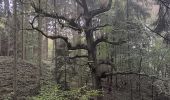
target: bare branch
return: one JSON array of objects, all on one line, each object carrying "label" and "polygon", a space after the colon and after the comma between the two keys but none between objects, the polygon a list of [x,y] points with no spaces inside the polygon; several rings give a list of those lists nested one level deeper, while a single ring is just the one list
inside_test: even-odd
[{"label": "bare branch", "polygon": [[118,40],[120,41],[114,42],[109,41],[107,37],[102,36],[102,37],[96,40],[93,45],[96,47],[99,43],[103,42],[113,45],[120,45],[124,43],[126,43],[126,41]]},{"label": "bare branch", "polygon": [[34,17],[32,21],[33,22],[30,22],[31,25],[33,30],[35,30],[39,32],[44,36],[47,38],[54,40],[56,39],[60,39],[64,40],[67,45],[68,50],[74,50],[81,49],[88,50],[87,46],[84,44],[77,44],[76,46],[72,46],[70,42],[68,41],[68,37],[66,37],[59,35],[54,36],[50,36],[46,34],[40,29],[39,28],[34,26],[35,19],[40,16],[38,15]]},{"label": "bare branch", "polygon": [[146,25],[144,26],[148,29],[150,29],[148,30],[154,33],[155,33],[161,37],[165,40],[170,41],[170,39],[163,36],[159,33],[156,32]]},{"label": "bare branch", "polygon": [[88,49],[87,45],[83,44],[77,44],[76,46],[72,46],[70,42],[67,46],[68,48],[68,50],[76,50],[81,49],[88,50]]},{"label": "bare branch", "polygon": [[[78,28],[73,25],[63,23],[59,18],[58,20],[59,24],[63,27],[61,28],[66,27],[73,29],[73,30],[81,32],[83,30],[78,26],[80,28]],[[74,22],[73,21],[73,23],[74,23]]]},{"label": "bare branch", "polygon": [[35,3],[33,2],[32,1],[31,5],[34,9],[36,13],[37,13],[45,17],[48,17],[57,19],[61,19],[67,22],[68,22],[70,21],[71,20],[63,16],[60,16],[56,13],[50,13],[43,11],[43,9],[36,7]]},{"label": "bare branch", "polygon": [[[56,13],[51,13],[47,12],[40,8],[36,7],[35,3],[33,1],[31,4],[37,14],[39,14],[39,16],[46,17],[55,18],[53,19],[58,19],[59,24],[63,26],[61,27],[68,27],[74,30],[78,31],[82,30],[80,26],[75,22],[75,18],[70,18],[72,19],[68,18],[64,17],[66,16],[59,15]],[[66,24],[62,23],[61,20],[65,21]],[[69,25],[66,25],[67,24]]]},{"label": "bare branch", "polygon": [[34,17],[32,21],[31,23],[30,21],[30,23],[32,27],[32,29],[36,30],[41,33],[41,34],[47,38],[54,39],[52,40],[56,39],[60,39],[58,38],[65,40],[63,41],[68,42],[68,38],[67,37],[59,36],[61,35],[53,36],[49,36],[42,31],[42,30],[37,27],[34,26],[34,23],[37,17],[38,19],[39,15],[38,15]]},{"label": "bare branch", "polygon": [[104,7],[97,9],[93,10],[89,12],[90,16],[93,17],[97,15],[105,12],[110,10],[112,5],[112,0],[109,0],[107,7],[102,8]]},{"label": "bare branch", "polygon": [[[170,9],[169,3],[165,1],[161,0],[159,0],[166,8]],[[168,3],[168,4],[167,5],[167,3]]]}]

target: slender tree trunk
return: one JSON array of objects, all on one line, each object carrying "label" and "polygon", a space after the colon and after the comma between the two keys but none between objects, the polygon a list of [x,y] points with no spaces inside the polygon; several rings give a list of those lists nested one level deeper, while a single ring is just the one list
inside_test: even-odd
[{"label": "slender tree trunk", "polygon": [[[44,37],[43,38],[43,50],[42,48],[43,52],[42,50],[43,54],[43,59],[47,60],[48,58],[48,38]],[[45,29],[46,33],[48,33],[48,18],[46,18],[45,21]],[[45,7],[47,13],[48,11],[48,6],[47,8],[48,4],[48,0],[46,0],[45,4],[46,2]],[[48,35],[49,34],[47,34],[47,35]]]},{"label": "slender tree trunk", "polygon": [[17,100],[17,26],[16,22],[17,18],[17,6],[16,2],[18,1],[14,0],[13,3],[14,7],[13,5],[14,13],[14,61],[13,72],[14,70],[13,75],[13,91],[14,93],[13,100]]},{"label": "slender tree trunk", "polygon": [[[44,47],[45,51],[44,54],[45,52],[45,59],[48,59],[48,38],[45,38],[45,45],[44,43],[45,47],[45,49]],[[48,22],[47,24],[48,21],[46,19],[46,28],[47,26],[46,30],[48,34]]]},{"label": "slender tree trunk", "polygon": [[[81,38],[82,40],[81,34],[73,34],[73,44],[79,43],[80,45],[81,43]],[[78,76],[78,80],[77,78],[78,82],[78,87],[82,87],[83,85],[82,76],[83,78],[82,74],[80,74]],[[81,13],[81,9],[80,11],[81,7],[80,5],[76,5],[75,3],[76,8],[77,12],[76,10],[77,13],[76,13],[78,17]],[[81,50],[77,50],[75,53],[74,51],[74,55],[81,55]],[[80,71],[80,73],[82,73],[82,68],[77,68],[78,71]],[[81,64],[81,60],[77,63]]]},{"label": "slender tree trunk", "polygon": [[[39,70],[39,74],[38,78],[39,76],[38,80],[38,84],[39,86],[38,87],[40,88],[40,81],[42,73],[41,74],[42,70],[41,68],[42,64],[42,35],[43,34],[39,33],[38,38],[38,46],[39,46],[38,50],[39,48],[38,53],[38,64]],[[42,19],[40,16],[38,19],[38,28],[41,29],[42,27]],[[41,8],[41,0],[39,0],[39,8]]]},{"label": "slender tree trunk", "polygon": [[9,0],[4,0],[5,8],[5,14],[9,17],[11,15],[9,3]]},{"label": "slender tree trunk", "polygon": [[21,27],[22,28],[21,32],[22,36],[22,43],[21,41],[22,45],[22,59],[25,59],[25,47],[24,44],[25,46],[24,35],[24,29],[23,31],[24,27],[24,13],[23,15],[24,11],[24,7],[22,3],[21,5],[22,12],[22,16]]},{"label": "slender tree trunk", "polygon": [[[60,81],[60,77],[61,73],[59,76],[59,70],[58,72],[59,68],[59,65],[57,63],[58,59],[57,61],[57,40],[54,40],[53,42],[54,46],[53,44],[54,57],[52,58],[55,58],[55,80],[59,85]],[[55,35],[58,35],[57,28],[56,24],[57,24],[56,18],[54,21],[54,31]],[[56,14],[56,3],[57,3],[59,2],[55,0],[53,1],[54,3],[53,7],[54,5],[54,11]],[[58,42],[59,44],[59,41]]]},{"label": "slender tree trunk", "polygon": [[[10,50],[10,36],[6,36],[3,38],[1,38],[5,40],[5,41],[2,45],[2,47],[4,43],[5,47],[6,48],[2,48],[2,51],[5,50],[5,55],[3,56],[9,56]],[[8,21],[10,14],[11,16],[10,12],[9,5],[9,0],[2,0],[0,1],[4,1],[5,7],[4,11],[5,15],[7,18]],[[7,28],[6,30],[8,30]]]}]

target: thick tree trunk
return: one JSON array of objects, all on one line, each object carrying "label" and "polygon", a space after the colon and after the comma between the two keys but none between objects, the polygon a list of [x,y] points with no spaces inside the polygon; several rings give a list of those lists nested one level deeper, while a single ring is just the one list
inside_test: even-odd
[{"label": "thick tree trunk", "polygon": [[94,79],[93,83],[94,89],[101,90],[102,89],[101,82],[101,78],[99,76],[98,77],[96,73],[92,73],[93,81]]},{"label": "thick tree trunk", "polygon": [[[92,73],[93,81],[93,86],[95,90],[101,91],[102,89],[101,81],[101,77],[96,74],[97,73]],[[103,100],[103,97],[102,96],[98,96],[97,95],[96,100]]]},{"label": "thick tree trunk", "polygon": [[[93,34],[91,31],[86,31],[86,38],[88,49],[88,61],[92,64],[89,64],[90,69],[91,67],[92,80],[93,78],[92,82],[93,80],[92,84],[93,82],[93,88],[97,90],[101,90],[102,89],[101,84],[101,79],[99,75],[98,77],[96,70],[97,72],[97,66],[96,51],[96,47],[93,46],[94,41]],[[98,100],[102,100],[102,97],[101,96],[97,96],[96,100],[97,99]]]},{"label": "thick tree trunk", "polygon": [[[99,43],[97,42],[102,42],[106,41],[102,39],[94,40],[93,33],[96,29],[96,28],[100,28],[100,26],[96,27],[95,28],[92,24],[92,18],[96,17],[95,16],[105,12],[111,9],[112,4],[112,0],[109,0],[108,3],[107,7],[102,8],[94,10],[89,10],[89,8],[86,0],[80,0],[82,1],[76,0],[77,4],[81,6],[82,9],[83,7],[83,13],[79,15],[77,19],[76,17],[76,21],[74,18],[67,18],[67,16],[63,14],[63,17],[62,14],[60,18],[57,13],[56,19],[62,20],[66,22],[70,27],[71,28],[79,32],[80,34],[82,31],[86,31],[84,32],[86,36],[87,46],[86,44],[73,46],[69,43],[68,39],[64,37],[59,35],[59,37],[57,36],[52,37],[50,36],[45,35],[45,33],[41,32],[42,34],[48,38],[55,39],[61,39],[65,41],[69,50],[74,50],[83,49],[88,50],[87,56],[88,55],[89,68],[91,68],[91,71],[94,82],[93,81],[94,89],[100,90],[101,88],[101,79],[100,75],[96,74],[99,72],[97,72],[98,66],[96,56],[96,45]],[[32,6],[38,14],[39,13],[48,17],[54,18],[54,16],[52,16],[48,13],[39,9],[33,5]],[[77,22],[78,20],[82,21],[80,20],[83,19],[83,26],[79,25]],[[40,31],[36,28],[35,28],[33,24],[34,22],[31,23],[32,27],[32,28],[37,29],[35,30]],[[59,23],[64,27],[66,27],[63,22]],[[102,97],[97,97],[97,100],[102,100]],[[65,11],[64,9],[64,11],[62,10],[64,13]]]}]

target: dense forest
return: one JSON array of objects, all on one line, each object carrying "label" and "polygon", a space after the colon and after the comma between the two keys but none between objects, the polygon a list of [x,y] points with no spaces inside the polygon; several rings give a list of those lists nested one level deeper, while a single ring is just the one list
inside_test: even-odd
[{"label": "dense forest", "polygon": [[0,0],[0,100],[170,100],[170,36],[169,32],[170,16],[170,0]]}]

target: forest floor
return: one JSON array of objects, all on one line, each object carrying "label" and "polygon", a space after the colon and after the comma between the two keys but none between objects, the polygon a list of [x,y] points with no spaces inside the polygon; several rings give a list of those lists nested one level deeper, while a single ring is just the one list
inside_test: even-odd
[{"label": "forest floor", "polygon": [[[140,79],[139,80],[139,76],[135,75],[118,75],[114,77],[113,76],[113,80],[112,91],[110,92],[109,93],[108,88],[106,88],[104,89],[105,93],[104,96],[104,100],[170,100],[168,85],[166,88],[165,82],[160,80],[155,80],[153,83],[153,80],[148,77],[140,77]],[[107,87],[108,86],[106,82],[105,87]],[[117,80],[116,82],[116,78],[117,76]]]},{"label": "forest floor", "polygon": [[[106,82],[103,90],[107,92],[104,93],[104,100],[170,100],[170,98],[169,97],[162,94],[157,95],[160,88],[159,89],[156,87],[152,87],[152,80],[146,77],[141,77],[139,80],[139,77],[135,75],[123,76],[119,75],[121,76],[113,77],[113,82],[112,91],[108,93],[108,85]],[[19,99],[17,100],[26,100],[22,98],[24,98],[28,96],[35,95],[36,95],[38,88],[37,90],[38,74],[38,68],[36,65],[26,61],[20,60],[19,60],[17,64],[17,91]],[[12,87],[13,81],[13,59],[8,57],[0,57],[0,100],[4,100],[6,98],[11,96],[13,92],[13,85]],[[53,77],[52,73],[53,67],[50,67],[51,62],[45,61],[44,61],[42,65],[42,77],[41,79],[42,83],[40,84],[49,84],[45,82],[53,81]],[[163,83],[162,83],[158,86],[163,90],[164,86],[160,86],[165,84]],[[116,77],[117,77],[117,83],[116,81]]]},{"label": "forest floor", "polygon": [[[36,65],[26,61],[20,60],[17,63],[17,94],[19,98],[19,100],[25,100],[22,98],[28,97],[26,96],[36,95],[38,92],[37,85],[39,81],[38,82],[38,78],[39,80],[38,75],[39,77],[38,73],[39,73],[38,69]],[[13,94],[13,75],[13,59],[9,57],[0,57],[0,100],[3,100],[12,96]],[[42,74],[43,78],[41,78],[42,82],[46,82],[52,78],[52,76],[50,72],[50,67],[45,63],[41,64],[43,65],[42,70]],[[42,83],[40,84],[44,84],[46,83]]]}]

